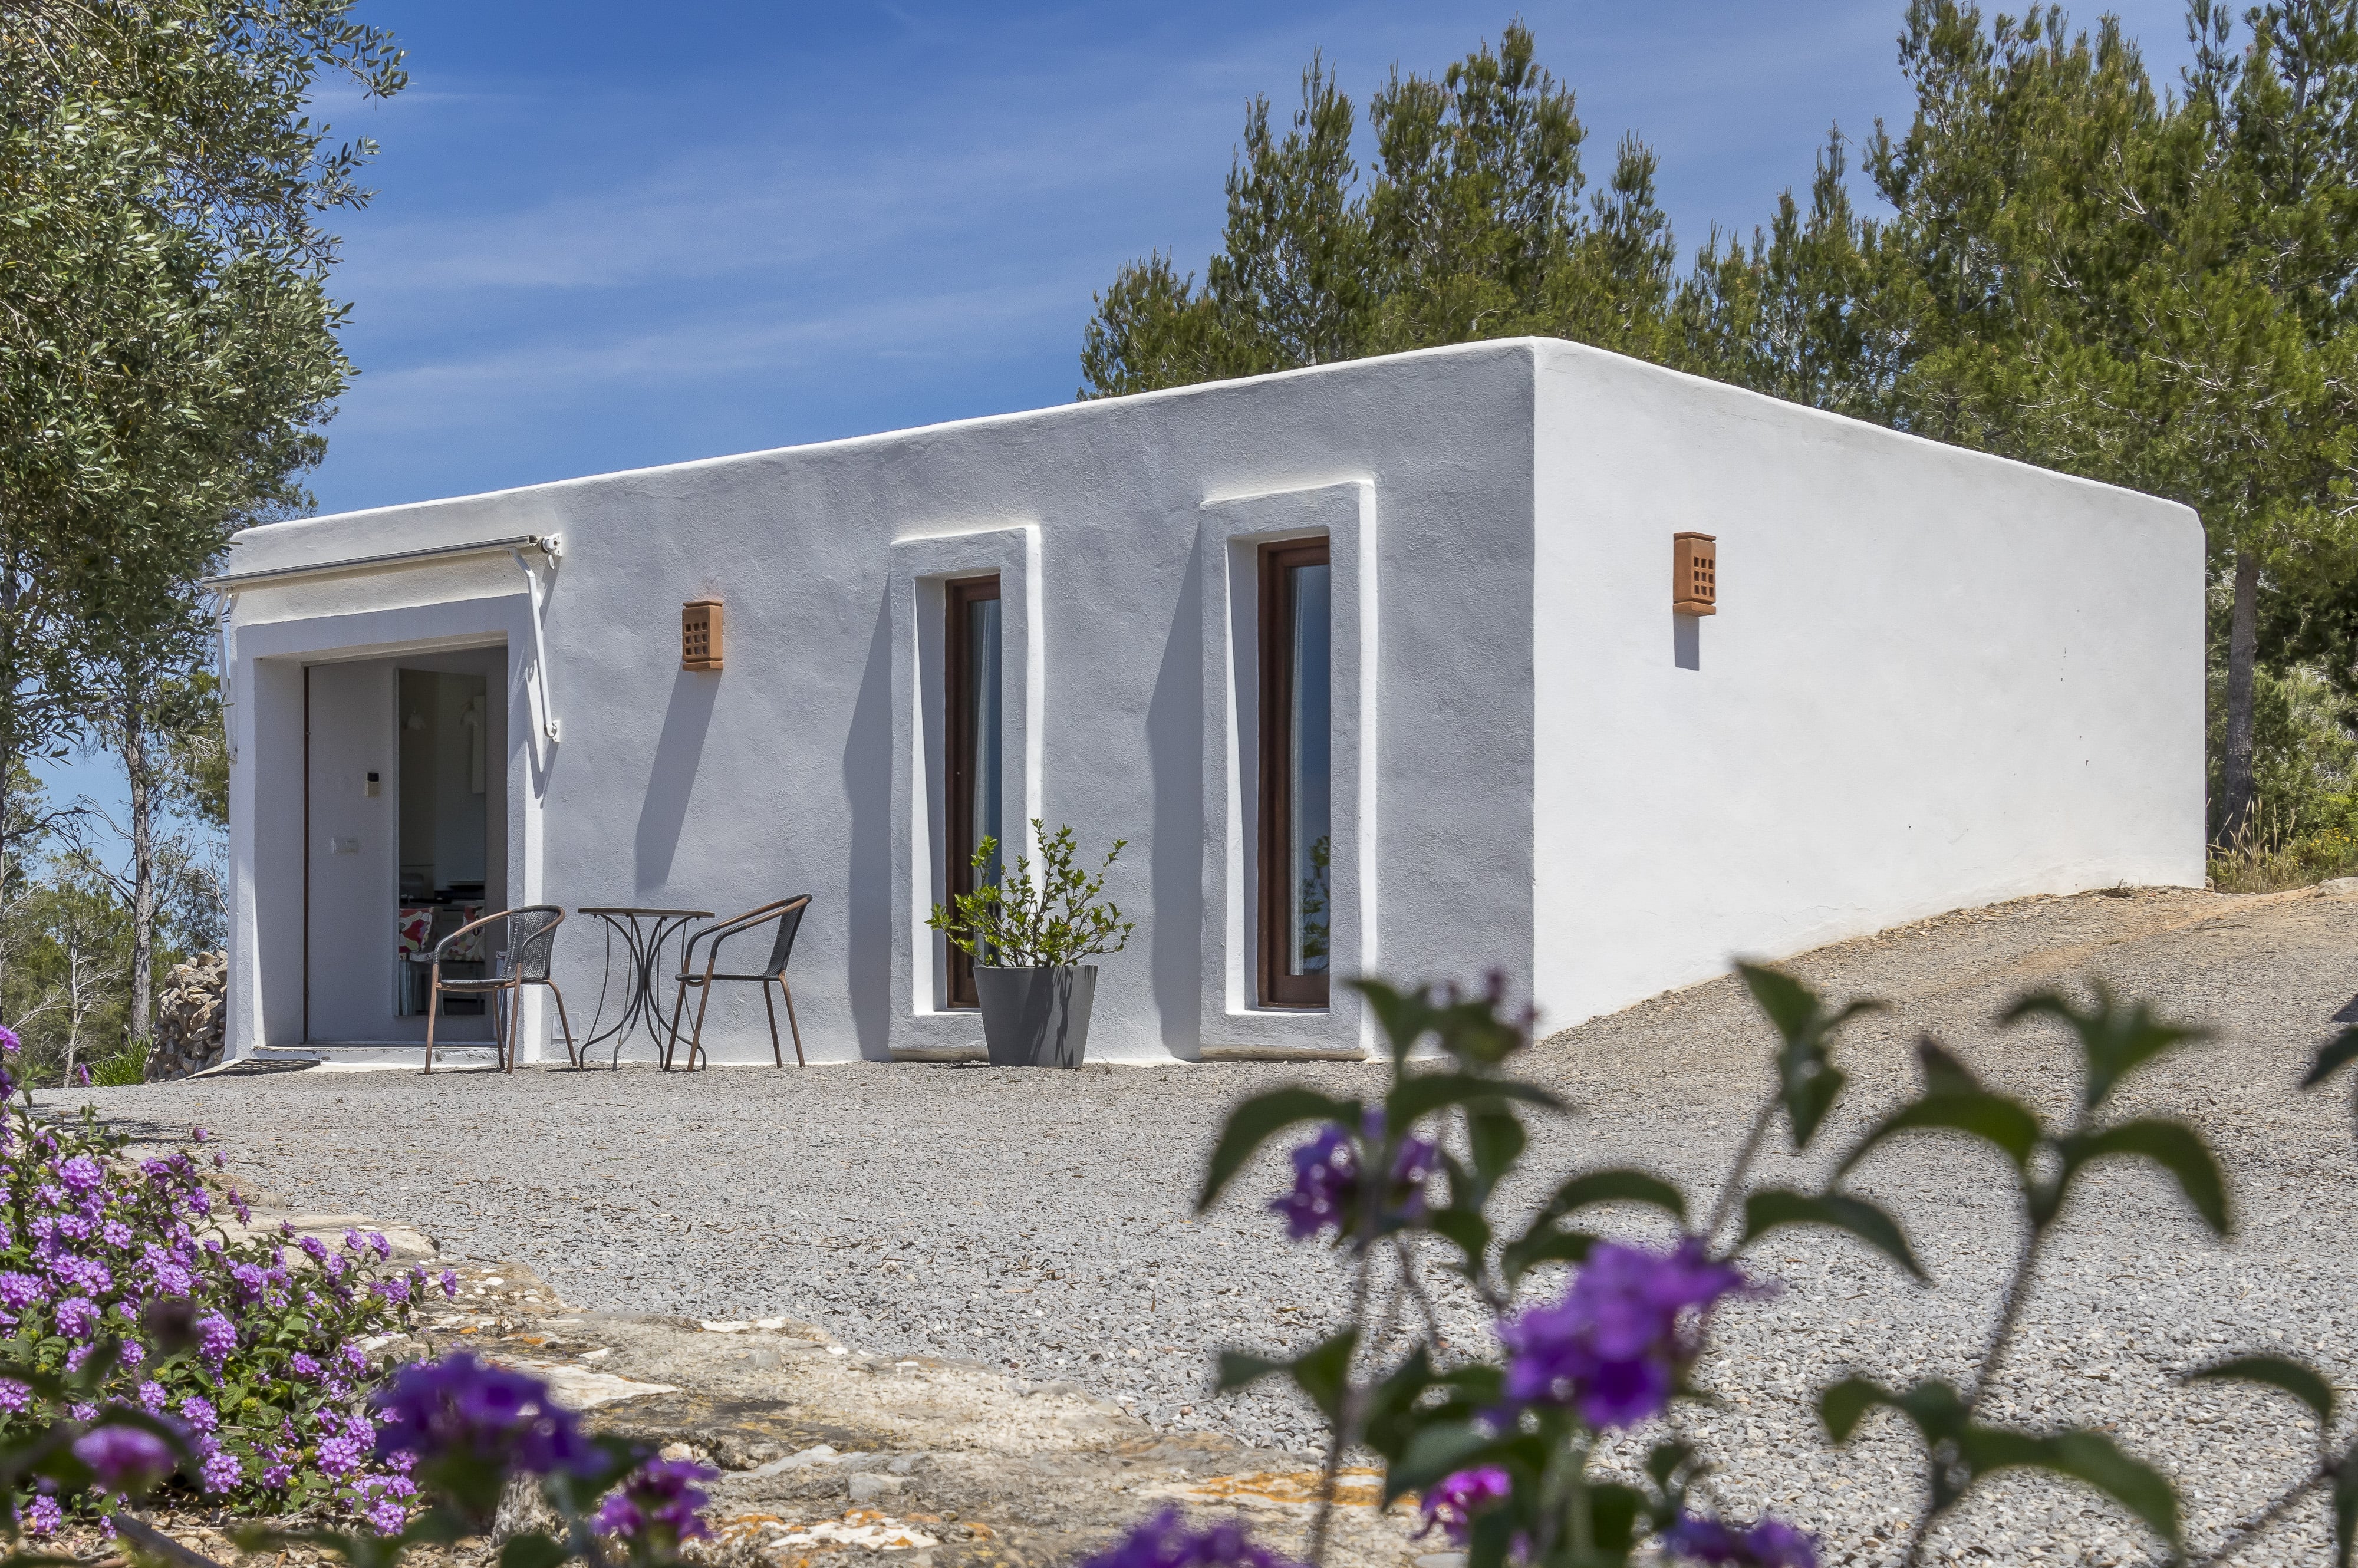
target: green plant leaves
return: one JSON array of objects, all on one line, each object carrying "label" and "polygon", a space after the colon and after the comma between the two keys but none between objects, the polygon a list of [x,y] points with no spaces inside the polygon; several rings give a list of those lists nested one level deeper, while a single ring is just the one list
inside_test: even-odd
[{"label": "green plant leaves", "polygon": [[985,880],[1000,852],[999,841],[986,836],[973,854],[974,890],[953,898],[954,908],[936,904],[926,924],[971,957],[1018,965],[1065,966],[1099,954],[1121,952],[1136,925],[1103,897],[1106,872],[1112,868],[1128,841],[1116,839],[1095,876],[1079,869],[1076,836],[1068,825],[1049,833],[1041,818],[1030,820],[1042,857],[1036,879],[1028,858],[1018,856],[1011,870],[1001,867],[996,882]]},{"label": "green plant leaves", "polygon": [[2142,1157],[2159,1164],[2175,1181],[2191,1206],[2215,1233],[2223,1237],[2233,1233],[2225,1181],[2215,1158],[2198,1133],[2182,1122],[2160,1119],[2143,1119],[2062,1139],[2058,1145],[2064,1158],[2066,1173],[2057,1187],[2057,1204],[2072,1173],[2098,1159],[2118,1156]]},{"label": "green plant leaves", "polygon": [[2122,1452],[2105,1434],[2083,1429],[2035,1436],[1991,1427],[1968,1427],[1958,1440],[1958,1454],[1975,1479],[2006,1468],[2031,1468],[2081,1481],[2121,1505],[2173,1548],[2180,1539],[2175,1489],[2158,1471]]},{"label": "green plant leaves", "polygon": [[2267,1354],[2231,1358],[2187,1375],[2185,1381],[2227,1380],[2247,1382],[2275,1388],[2299,1400],[2318,1417],[2320,1426],[2330,1431],[2334,1418],[2336,1395],[2332,1386],[2311,1368],[2289,1358]]},{"label": "green plant leaves", "polygon": [[1560,1221],[1582,1208],[1611,1203],[1635,1203],[1660,1208],[1683,1225],[1687,1211],[1684,1195],[1674,1184],[1646,1171],[1624,1168],[1612,1168],[1580,1173],[1564,1182],[1528,1224],[1521,1236],[1503,1249],[1499,1267],[1510,1289],[1532,1268],[1545,1261],[1581,1261],[1597,1238],[1585,1233],[1568,1233],[1560,1229]]},{"label": "green plant leaves", "polygon": [[1286,1087],[1253,1097],[1239,1103],[1230,1113],[1215,1145],[1196,1206],[1198,1213],[1208,1210],[1228,1184],[1270,1139],[1289,1128],[1305,1122],[1336,1122],[1347,1129],[1357,1129],[1363,1110],[1360,1101],[1337,1099],[1303,1087]]},{"label": "green plant leaves", "polygon": [[2299,1085],[2304,1090],[2320,1085],[2343,1067],[2358,1060],[2358,1026],[2352,1026],[2320,1048],[2312,1065]]},{"label": "green plant leaves", "polygon": [[546,1535],[535,1532],[513,1536],[502,1546],[499,1556],[500,1568],[554,1568],[568,1560],[572,1554],[565,1545]]},{"label": "green plant leaves", "polygon": [[1498,1016],[1500,990],[1497,982],[1483,995],[1435,1003],[1433,989],[1428,986],[1406,991],[1375,979],[1349,982],[1366,997],[1387,1037],[1396,1067],[1406,1061],[1419,1041],[1429,1033],[1435,1035],[1443,1050],[1464,1066],[1476,1069],[1494,1067],[1527,1043],[1527,1033],[1520,1022]]},{"label": "green plant leaves", "polygon": [[1500,1439],[1485,1425],[1470,1421],[1433,1422],[1416,1432],[1399,1458],[1388,1467],[1384,1492],[1387,1504],[1405,1492],[1422,1490],[1467,1466],[1498,1444]]},{"label": "green plant leaves", "polygon": [[1745,1228],[1736,1249],[1740,1252],[1758,1238],[1778,1228],[1798,1225],[1820,1226],[1840,1230],[1859,1238],[1889,1257],[1920,1282],[1928,1278],[1897,1221],[1886,1210],[1865,1199],[1840,1193],[1809,1195],[1780,1188],[1767,1188],[1749,1193],[1745,1201]]},{"label": "green plant leaves", "polygon": [[1777,1059],[1779,1095],[1796,1151],[1806,1148],[1840,1094],[1847,1077],[1831,1063],[1832,1034],[1853,1016],[1883,1008],[1881,1002],[1861,998],[1830,1012],[1812,990],[1785,972],[1765,966],[1738,962],[1737,974],[1783,1037]]},{"label": "green plant leaves", "polygon": [[2174,1489],[2158,1471],[2125,1454],[2101,1433],[2074,1429],[2048,1433],[2031,1433],[1973,1423],[1961,1393],[1947,1382],[1928,1379],[1897,1394],[1866,1378],[1851,1378],[1826,1388],[1820,1396],[1820,1417],[1833,1443],[1847,1443],[1866,1413],[1880,1405],[1906,1415],[1935,1456],[1952,1456],[1967,1476],[1962,1487],[1948,1478],[1949,1464],[1933,1465],[1933,1503],[1936,1513],[1952,1506],[1981,1478],[2007,1468],[2036,1468],[2088,1485],[2125,1508],[2175,1549],[2180,1538]]},{"label": "green plant leaves", "polygon": [[1833,1174],[1839,1180],[1882,1142],[1903,1132],[1944,1130],[1967,1133],[1996,1146],[2019,1172],[2027,1169],[2042,1130],[2035,1114],[2017,1100],[1985,1092],[1934,1092],[1900,1108],[1870,1130],[1838,1164]]},{"label": "green plant leaves", "polygon": [[2352,1568],[2354,1554],[2358,1554],[2358,1443],[2354,1443],[2340,1461],[2333,1479],[2331,1500],[2335,1527],[2335,1568]]},{"label": "green plant leaves", "polygon": [[2083,1010],[2058,991],[2042,991],[2019,998],[2001,1017],[2000,1022],[2010,1025],[2032,1017],[2050,1017],[2066,1024],[2080,1038],[2084,1062],[2083,1100],[2090,1112],[2099,1108],[2122,1080],[2166,1052],[2210,1035],[2208,1029],[2161,1022],[2144,1002],[2122,1005],[2101,980],[2091,982],[2095,1005]]},{"label": "green plant leaves", "polygon": [[1403,1131],[1417,1120],[1438,1110],[1457,1106],[1492,1105],[1509,1100],[1560,1110],[1564,1102],[1546,1090],[1516,1080],[1462,1073],[1439,1072],[1420,1074],[1403,1078],[1388,1095],[1385,1103],[1387,1127]]}]

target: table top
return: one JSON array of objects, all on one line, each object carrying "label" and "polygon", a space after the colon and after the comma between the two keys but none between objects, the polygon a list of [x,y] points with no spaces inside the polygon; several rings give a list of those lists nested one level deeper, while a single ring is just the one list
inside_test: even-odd
[{"label": "table top", "polygon": [[601,916],[638,916],[711,918],[714,912],[708,910],[619,906],[581,906],[576,912],[584,915]]}]

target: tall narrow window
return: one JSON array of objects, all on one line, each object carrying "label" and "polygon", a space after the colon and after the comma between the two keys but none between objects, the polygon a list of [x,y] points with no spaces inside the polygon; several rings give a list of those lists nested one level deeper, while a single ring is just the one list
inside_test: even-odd
[{"label": "tall narrow window", "polygon": [[[945,594],[946,608],[945,678],[946,784],[945,849],[947,890],[952,898],[999,881],[1001,857],[995,852],[979,871],[973,857],[986,839],[1004,843],[1001,822],[1001,588],[996,575],[947,583]],[[951,1007],[977,1006],[972,959],[954,946],[948,949],[946,1000]]]},{"label": "tall narrow window", "polygon": [[1330,572],[1328,541],[1320,539],[1268,546],[1262,549],[1260,575],[1260,696],[1259,954],[1259,997],[1263,1006],[1320,1008],[1328,1005],[1331,938],[1331,878]]}]

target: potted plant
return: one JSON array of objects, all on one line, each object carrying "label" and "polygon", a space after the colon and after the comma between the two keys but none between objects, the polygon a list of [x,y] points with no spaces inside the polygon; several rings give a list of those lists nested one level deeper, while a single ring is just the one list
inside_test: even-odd
[{"label": "potted plant", "polygon": [[1098,968],[1085,958],[1122,950],[1135,925],[1102,896],[1105,877],[1127,842],[1117,839],[1094,876],[1079,868],[1076,837],[1068,826],[1049,836],[1039,819],[1031,824],[1040,839],[1042,861],[1036,882],[1028,860],[1018,857],[1013,872],[994,883],[984,881],[998,855],[997,840],[985,838],[973,855],[976,890],[955,897],[954,909],[936,904],[927,924],[972,959],[989,1060],[995,1065],[1080,1066],[1084,1057]]}]

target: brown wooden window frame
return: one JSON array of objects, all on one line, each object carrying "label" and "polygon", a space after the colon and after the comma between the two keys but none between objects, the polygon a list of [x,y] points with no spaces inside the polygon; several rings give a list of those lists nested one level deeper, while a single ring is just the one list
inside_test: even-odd
[{"label": "brown wooden window frame", "polygon": [[1322,1010],[1331,1005],[1328,973],[1290,974],[1288,942],[1295,897],[1292,830],[1293,788],[1292,747],[1294,627],[1289,573],[1295,567],[1331,565],[1331,542],[1325,536],[1267,544],[1260,550],[1260,721],[1257,991],[1264,1008]]},{"label": "brown wooden window frame", "polygon": [[[995,573],[945,583],[944,700],[945,726],[945,871],[946,903],[974,891],[972,859],[978,845],[972,829],[977,780],[973,765],[977,719],[971,692],[971,653],[968,611],[974,603],[1001,600],[1001,577]],[[947,943],[946,1000],[950,1008],[979,1007],[972,957]],[[1003,689],[1000,712],[1004,722]]]}]

